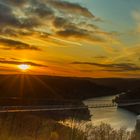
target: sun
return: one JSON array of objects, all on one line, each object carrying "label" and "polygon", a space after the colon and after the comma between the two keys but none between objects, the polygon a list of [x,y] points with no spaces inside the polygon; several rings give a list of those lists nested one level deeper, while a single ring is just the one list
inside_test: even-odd
[{"label": "sun", "polygon": [[17,66],[19,67],[18,68],[23,71],[25,71],[29,69],[30,67],[30,65],[26,64],[21,64]]}]

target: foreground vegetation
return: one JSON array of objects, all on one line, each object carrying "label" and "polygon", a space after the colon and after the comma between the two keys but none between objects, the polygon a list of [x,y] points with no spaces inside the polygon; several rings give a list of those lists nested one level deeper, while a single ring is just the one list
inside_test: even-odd
[{"label": "foreground vegetation", "polygon": [[121,128],[118,130],[113,129],[109,124],[102,123],[98,126],[95,126],[91,124],[86,125],[81,122],[77,123],[76,124],[74,119],[70,119],[69,122],[69,126],[68,124],[64,124],[50,119],[46,119],[45,117],[41,117],[36,115],[28,114],[24,115],[19,113],[17,114],[4,114],[0,115],[0,140],[138,140],[140,139],[136,139],[136,131],[128,131],[124,128]]}]

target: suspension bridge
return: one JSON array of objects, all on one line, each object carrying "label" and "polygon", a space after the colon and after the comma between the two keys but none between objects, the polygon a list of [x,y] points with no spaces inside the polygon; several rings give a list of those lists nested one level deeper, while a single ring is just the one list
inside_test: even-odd
[{"label": "suspension bridge", "polygon": [[[140,101],[136,100],[134,102],[134,100],[129,101],[122,103],[124,102],[119,103],[119,104],[112,102],[112,100],[94,100],[89,102],[92,102],[88,105],[76,105],[72,104],[66,105],[42,105],[38,106],[36,105],[32,105],[16,106],[0,106],[0,113],[11,112],[33,112],[54,111],[73,110],[87,109],[94,108],[105,108],[116,107],[120,107],[136,105],[140,105]],[[97,101],[100,103],[93,103],[96,101],[97,102]],[[104,102],[108,102],[109,103],[104,103]]]}]

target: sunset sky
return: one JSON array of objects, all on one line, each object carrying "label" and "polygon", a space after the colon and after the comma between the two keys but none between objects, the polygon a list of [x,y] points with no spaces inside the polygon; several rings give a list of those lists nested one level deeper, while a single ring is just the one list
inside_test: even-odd
[{"label": "sunset sky", "polygon": [[140,0],[64,0],[0,0],[0,74],[7,74],[26,73],[24,72],[18,68],[20,64],[25,64],[30,66],[26,72],[27,74],[41,74],[48,75],[69,76],[92,77],[140,77]]}]

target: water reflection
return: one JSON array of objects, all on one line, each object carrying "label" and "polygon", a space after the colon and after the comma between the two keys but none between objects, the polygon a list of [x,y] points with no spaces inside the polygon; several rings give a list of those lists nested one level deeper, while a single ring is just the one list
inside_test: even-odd
[{"label": "water reflection", "polygon": [[[129,129],[129,130],[134,129],[134,128],[136,124],[136,115],[131,112],[128,111],[120,108],[115,107],[111,107],[109,108],[95,108],[89,109],[90,111],[91,116],[92,114],[91,121],[96,125],[97,123],[97,125],[101,123],[102,122],[103,122],[111,124],[112,127],[116,128],[125,127]],[[110,97],[106,97],[96,98],[84,101],[85,104],[89,106],[94,103],[98,104],[103,103],[111,103],[113,98],[115,97],[113,96],[108,96]]]}]

